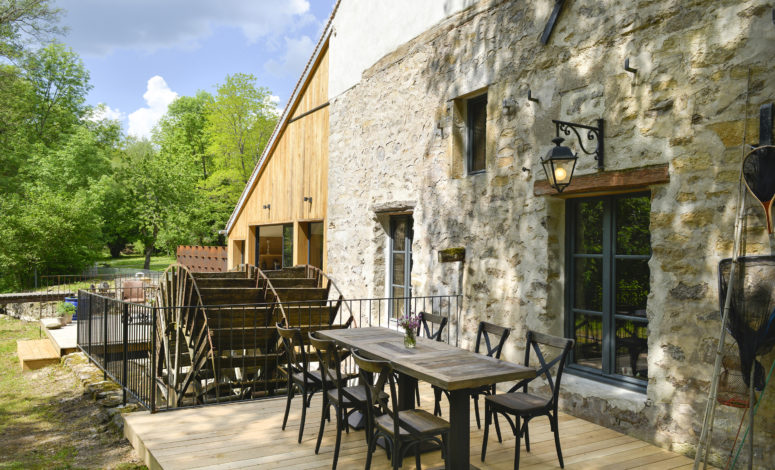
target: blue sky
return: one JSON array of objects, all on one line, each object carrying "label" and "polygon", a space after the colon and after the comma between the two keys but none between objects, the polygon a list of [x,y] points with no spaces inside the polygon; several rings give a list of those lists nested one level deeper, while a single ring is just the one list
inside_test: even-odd
[{"label": "blue sky", "polygon": [[215,85],[223,82],[227,74],[250,73],[257,77],[258,84],[270,88],[280,108],[284,106],[325,25],[335,0],[56,0],[56,5],[65,11],[61,22],[70,30],[61,40],[80,55],[91,75],[92,90],[88,96],[89,105],[106,104],[108,116],[122,120],[125,132],[145,137],[171,101],[177,96],[195,94],[198,89],[214,92]]}]

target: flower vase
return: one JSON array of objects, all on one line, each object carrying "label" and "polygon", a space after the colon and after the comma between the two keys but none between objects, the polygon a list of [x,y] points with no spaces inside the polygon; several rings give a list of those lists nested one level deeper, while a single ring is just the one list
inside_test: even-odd
[{"label": "flower vase", "polygon": [[415,331],[413,330],[407,330],[405,331],[404,342],[404,346],[409,349],[415,348],[416,344],[416,340]]}]

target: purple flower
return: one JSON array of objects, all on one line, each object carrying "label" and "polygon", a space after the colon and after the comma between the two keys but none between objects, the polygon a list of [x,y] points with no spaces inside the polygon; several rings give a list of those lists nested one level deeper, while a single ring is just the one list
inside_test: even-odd
[{"label": "purple flower", "polygon": [[400,316],[398,320],[398,325],[408,331],[409,330],[414,331],[418,328],[420,323],[419,316],[411,313],[409,314]]}]

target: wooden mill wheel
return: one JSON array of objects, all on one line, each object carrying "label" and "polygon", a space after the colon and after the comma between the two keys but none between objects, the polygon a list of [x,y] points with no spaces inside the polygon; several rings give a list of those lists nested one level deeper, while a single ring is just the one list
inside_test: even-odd
[{"label": "wooden mill wheel", "polygon": [[214,389],[218,395],[217,377],[212,344],[205,309],[195,280],[188,268],[177,263],[169,266],[161,276],[157,302],[158,310],[156,329],[156,373],[159,389],[167,401],[167,405],[172,408],[182,406],[186,400],[191,400],[191,404],[199,404],[207,401],[208,390]]}]

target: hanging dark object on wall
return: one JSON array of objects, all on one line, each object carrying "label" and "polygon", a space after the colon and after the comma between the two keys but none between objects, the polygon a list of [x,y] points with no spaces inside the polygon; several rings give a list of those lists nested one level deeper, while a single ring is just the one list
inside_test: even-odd
[{"label": "hanging dark object on wall", "polygon": [[[775,271],[775,256],[746,256],[737,258],[728,322],[728,330],[738,344],[742,374],[745,381],[749,387],[751,367],[755,367],[754,384],[757,390],[763,390],[765,380],[763,366],[756,360],[756,356],[768,353],[775,345]],[[732,258],[726,258],[719,263],[719,291],[720,307],[723,311],[729,279],[730,268],[733,262]]]},{"label": "hanging dark object on wall", "polygon": [[773,103],[763,105],[760,109],[760,119],[759,146],[750,152],[743,161],[743,175],[746,186],[750,192],[761,204],[765,212],[768,233],[773,234],[772,212],[772,206],[775,199],[775,148],[772,144],[773,114]]}]

